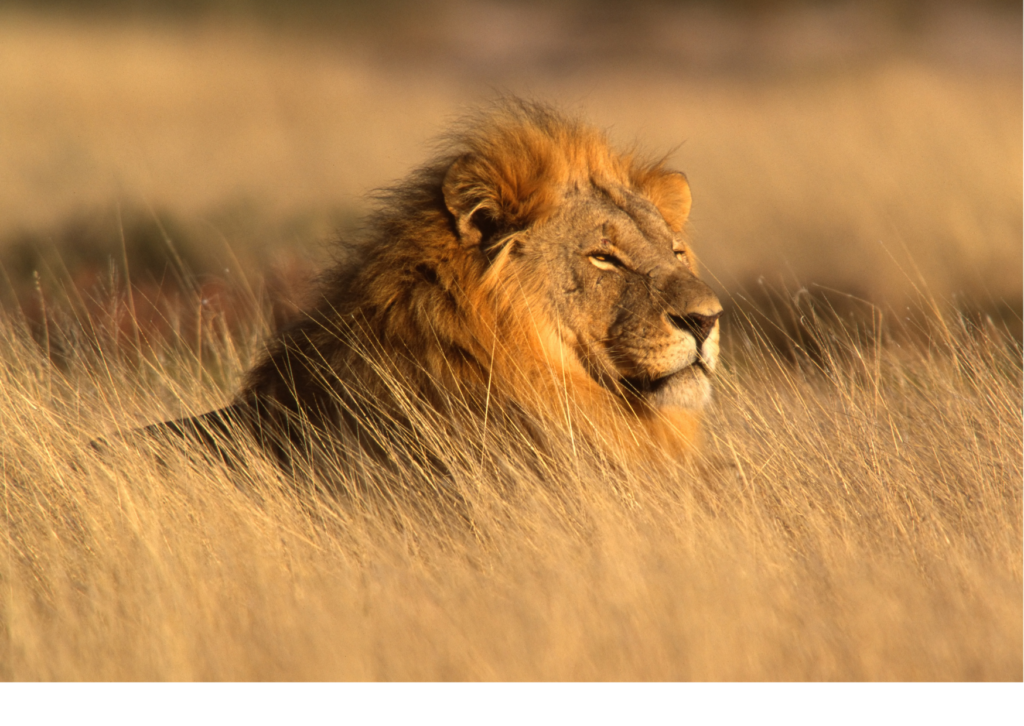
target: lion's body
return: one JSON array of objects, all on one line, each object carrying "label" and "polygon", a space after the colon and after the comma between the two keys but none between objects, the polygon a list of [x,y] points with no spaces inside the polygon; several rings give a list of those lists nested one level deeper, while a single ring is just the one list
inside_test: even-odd
[{"label": "lion's body", "polygon": [[683,176],[612,150],[601,132],[529,103],[513,102],[453,133],[449,151],[382,196],[354,261],[328,273],[313,307],[297,324],[277,335],[249,374],[233,407],[264,431],[291,431],[292,444],[303,437],[295,423],[303,419],[340,447],[387,448],[387,425],[403,425],[411,408],[479,420],[483,426],[526,418],[628,446],[656,446],[681,453],[693,446],[717,353],[719,303],[698,279],[681,232],[689,210],[689,191]]}]

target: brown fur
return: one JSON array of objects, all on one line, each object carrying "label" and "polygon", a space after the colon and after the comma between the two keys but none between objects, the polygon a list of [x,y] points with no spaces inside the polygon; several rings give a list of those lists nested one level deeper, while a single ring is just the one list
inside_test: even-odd
[{"label": "brown fur", "polygon": [[[494,111],[469,120],[448,138],[444,152],[403,183],[380,194],[378,211],[370,218],[357,261],[328,272],[315,305],[300,322],[277,336],[248,375],[231,412],[254,423],[265,440],[304,445],[312,434],[338,450],[387,452],[389,435],[411,428],[416,415],[434,416],[441,421],[460,417],[481,427],[507,425],[587,437],[599,445],[614,444],[640,453],[652,446],[682,454],[693,446],[717,351],[717,317],[721,309],[711,290],[697,280],[692,256],[681,235],[691,204],[685,177],[634,155],[614,152],[602,132],[536,104],[510,100]],[[685,359],[694,365],[674,371]]]}]

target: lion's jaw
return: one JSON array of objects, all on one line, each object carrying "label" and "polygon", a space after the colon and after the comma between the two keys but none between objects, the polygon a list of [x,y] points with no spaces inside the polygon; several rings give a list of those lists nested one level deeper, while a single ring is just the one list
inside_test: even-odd
[{"label": "lion's jaw", "polygon": [[665,351],[661,359],[662,367],[648,368],[648,374],[628,376],[622,379],[622,386],[629,396],[638,398],[653,409],[679,408],[694,411],[702,411],[712,398],[712,376],[717,364],[719,329],[717,323],[712,332],[698,350],[696,340],[692,334],[680,331],[670,348]]}]

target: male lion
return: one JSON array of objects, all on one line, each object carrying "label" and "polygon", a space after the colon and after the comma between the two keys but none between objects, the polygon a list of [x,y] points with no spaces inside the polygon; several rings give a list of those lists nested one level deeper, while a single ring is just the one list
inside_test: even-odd
[{"label": "male lion", "polygon": [[685,175],[610,148],[604,133],[533,102],[507,101],[492,112],[472,119],[449,137],[446,152],[382,195],[355,258],[328,273],[314,305],[299,322],[275,336],[248,375],[234,403],[222,411],[152,427],[207,441],[242,424],[279,455],[314,438],[333,449],[387,452],[389,432],[409,430],[412,411],[427,411],[439,419],[469,415],[484,431],[499,420],[550,432],[568,421],[571,431],[636,448],[655,446],[683,454],[693,446],[718,355],[720,303],[711,289],[697,278],[696,263],[682,232],[692,201]]}]

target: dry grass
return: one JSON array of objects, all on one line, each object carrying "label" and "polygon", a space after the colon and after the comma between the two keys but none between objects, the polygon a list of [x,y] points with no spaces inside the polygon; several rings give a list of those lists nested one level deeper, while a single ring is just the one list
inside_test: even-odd
[{"label": "dry grass", "polygon": [[[784,362],[756,337],[767,321],[736,332],[701,464],[626,463],[599,441],[592,447],[550,430],[548,453],[538,461],[513,434],[492,442],[485,457],[467,456],[480,430],[452,432],[422,419],[420,437],[450,469],[447,477],[426,474],[412,459],[394,468],[370,467],[361,475],[319,470],[341,496],[317,494],[310,478],[287,476],[253,450],[236,470],[169,450],[154,458],[148,445],[116,443],[104,456],[86,448],[86,440],[125,421],[155,420],[177,412],[161,399],[197,411],[221,403],[221,388],[200,382],[183,345],[138,367],[122,348],[81,354],[59,375],[24,330],[4,326],[2,390],[4,511],[2,526],[0,675],[6,679],[338,679],[431,680],[774,679],[1021,680],[1022,451],[1020,346],[993,327],[931,312],[920,330],[894,332],[874,317],[861,332],[823,322],[809,327],[818,340],[814,355]],[[227,373],[222,384],[230,389],[252,338],[232,348],[211,324],[203,347]],[[440,486],[458,506],[424,494]]]}]

